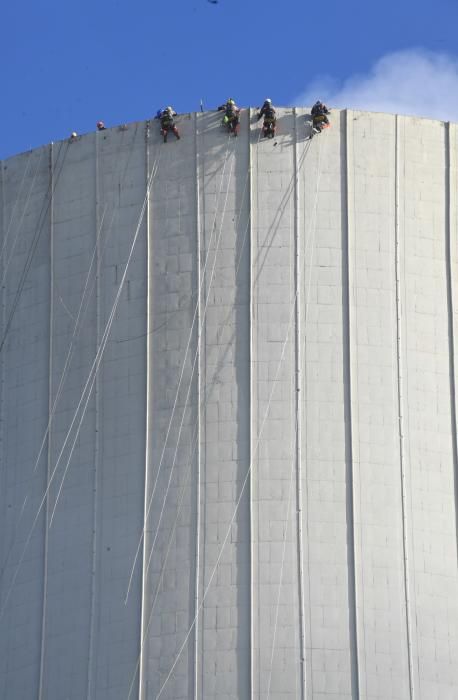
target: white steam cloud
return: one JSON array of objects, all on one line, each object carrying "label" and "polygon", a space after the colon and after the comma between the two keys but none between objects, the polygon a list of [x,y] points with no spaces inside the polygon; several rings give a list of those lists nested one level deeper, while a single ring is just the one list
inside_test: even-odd
[{"label": "white steam cloud", "polygon": [[295,102],[298,105],[312,105],[318,98],[331,106],[381,112],[398,113],[449,121],[458,121],[458,59],[447,54],[417,49],[410,49],[387,54],[377,61],[368,74],[354,75],[340,84],[330,76],[318,77]]}]

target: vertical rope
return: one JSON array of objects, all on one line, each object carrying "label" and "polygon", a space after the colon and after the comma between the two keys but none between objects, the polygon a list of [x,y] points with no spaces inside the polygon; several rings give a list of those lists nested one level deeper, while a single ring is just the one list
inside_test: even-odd
[{"label": "vertical rope", "polygon": [[353,281],[350,272],[350,233],[352,224],[350,220],[349,203],[348,128],[348,109],[342,112],[342,152],[344,160],[341,164],[342,170],[342,204],[343,208],[342,225],[342,259],[343,325],[344,395],[346,462],[346,481],[347,497],[346,502],[347,524],[348,582],[349,623],[352,697],[356,699],[360,698],[360,688],[358,646],[358,635],[355,548],[354,486],[353,424],[352,419],[352,382],[351,359],[351,294]]},{"label": "vertical rope", "polygon": [[[352,412],[352,422],[351,426],[352,434],[354,512],[354,528],[357,532],[358,547],[355,541],[355,569],[356,609],[358,628],[358,660],[360,685],[360,690],[366,697],[368,693],[367,682],[367,654],[365,612],[366,612],[363,544],[365,533],[363,525],[361,469],[360,410],[359,380],[360,374],[359,364],[358,293],[358,270],[357,257],[358,233],[356,195],[354,182],[355,178],[355,164],[354,127],[350,129],[347,122],[347,201],[348,223],[349,277],[350,321],[349,325],[350,339],[350,370],[354,359],[355,371],[350,372]],[[351,176],[348,161],[351,152]],[[361,688],[364,679],[364,692]],[[352,343],[355,350],[351,350]]]},{"label": "vertical rope", "polygon": [[[3,350],[16,312],[33,260],[41,236],[52,199],[53,192],[63,168],[68,148],[68,141],[62,159],[59,170],[56,168],[56,176],[47,192],[38,219],[37,227],[32,237],[32,241],[26,255],[26,261],[20,276],[18,286],[14,296],[0,343],[0,354]],[[63,147],[61,143],[56,161],[57,162]]]},{"label": "vertical rope", "polygon": [[[257,342],[257,299],[255,292],[257,272],[255,268],[259,255],[258,216],[259,192],[257,176],[259,169],[259,148],[255,150],[256,172],[256,182],[253,176],[253,154],[250,143],[250,288],[250,442],[250,472],[249,476],[250,500],[250,548],[251,552],[250,591],[250,606],[251,610],[250,621],[250,650],[251,679],[250,698],[254,698],[255,687],[259,688],[259,669],[260,665],[259,648],[256,650],[255,638],[256,628],[259,629],[259,606],[255,607],[255,584],[256,574],[259,579],[259,493],[257,481],[258,469],[258,461],[256,447],[256,438],[258,431],[258,407],[256,389],[259,379],[259,364],[256,360]],[[258,678],[255,679],[256,667],[258,671]],[[256,216],[256,226],[252,224]]]},{"label": "vertical rope", "polygon": [[[7,466],[5,456],[4,444],[5,438],[5,371],[6,357],[7,353],[0,358],[0,463],[2,466],[0,473],[0,498],[2,519],[4,517],[3,523],[6,523],[6,509],[5,505],[7,474]],[[1,302],[1,328],[0,333],[3,334],[3,329],[6,322],[6,306],[7,286],[5,268],[5,260],[2,254],[0,260],[1,288],[0,286]],[[0,164],[1,210],[0,223],[2,239],[2,250],[3,250],[5,235],[5,194],[4,161],[1,159]],[[5,545],[5,539],[4,530],[2,527],[2,534],[0,539],[1,553],[1,562],[5,561],[4,553]]]},{"label": "vertical rope", "polygon": [[409,556],[407,509],[407,495],[405,453],[404,437],[405,433],[404,422],[403,372],[402,317],[401,281],[400,277],[401,265],[399,206],[399,129],[398,118],[396,114],[395,119],[395,259],[396,293],[396,331],[398,406],[399,446],[401,490],[402,525],[403,547],[403,566],[406,622],[407,647],[409,678],[409,686],[410,698],[414,699],[414,691],[412,657],[412,640],[410,611]]},{"label": "vertical rope", "polygon": [[296,517],[297,539],[298,575],[300,653],[301,681],[301,699],[306,698],[306,654],[305,631],[304,584],[303,557],[303,539],[302,516],[303,501],[302,494],[302,402],[301,398],[302,382],[302,356],[301,349],[302,339],[301,306],[302,301],[301,296],[300,261],[301,252],[299,230],[299,201],[297,144],[296,107],[293,111],[294,127],[294,194],[295,278],[295,404],[296,421],[295,440],[296,464],[296,492],[297,510]]},{"label": "vertical rope", "polygon": [[[49,300],[50,307],[49,318],[49,347],[48,370],[48,420],[52,410],[53,385],[52,381],[53,361],[53,346],[54,304],[54,231],[53,223],[54,211],[54,180],[53,157],[53,142],[49,148],[49,176],[50,182],[49,186],[50,198],[49,210],[50,222],[50,234],[49,245],[50,255]],[[50,495],[47,487],[44,520],[44,551],[43,574],[43,593],[41,639],[39,683],[38,700],[42,700],[47,695],[44,689],[45,679],[46,621],[48,577],[48,555],[49,545],[48,528],[50,505],[49,506]],[[47,436],[47,458],[46,483],[48,488],[52,466],[52,434],[50,429]]]},{"label": "vertical rope", "polygon": [[453,263],[456,258],[456,238],[457,232],[454,227],[456,220],[456,168],[455,155],[456,149],[452,149],[451,140],[451,131],[454,127],[448,122],[445,126],[446,197],[445,220],[445,239],[446,261],[447,291],[449,348],[449,365],[451,408],[451,419],[453,462],[455,521],[455,527],[457,543],[457,557],[458,555],[458,446],[457,423],[456,392],[455,332],[454,314],[455,310],[454,297]]},{"label": "vertical rope", "polygon": [[[313,629],[311,619],[312,602],[311,598],[310,549],[310,510],[308,462],[308,381],[307,372],[308,362],[307,358],[308,318],[308,311],[310,301],[313,269],[319,189],[321,174],[322,142],[320,141],[317,169],[315,200],[309,216],[308,234],[304,238],[305,244],[302,258],[303,280],[303,295],[304,329],[303,333],[304,343],[302,366],[304,371],[302,383],[302,405],[304,406],[303,441],[305,452],[305,519],[306,536],[305,540],[307,551],[305,556],[307,571],[307,621],[308,625],[306,646],[309,650],[309,656],[307,660],[308,676],[308,685],[306,689],[306,697],[312,698],[314,693],[313,674],[313,655],[314,651],[312,633]],[[307,178],[304,176],[303,199],[304,205],[306,201]],[[305,152],[301,159],[305,158],[310,146],[311,141],[309,139]],[[308,248],[310,248],[308,268],[307,276],[307,258]]]},{"label": "vertical rope", "polygon": [[[100,423],[99,416],[100,382],[98,373],[95,380],[94,396],[95,418],[94,470],[93,481],[93,518],[92,543],[91,590],[90,631],[88,650],[87,693],[87,699],[90,700],[94,696],[93,681],[93,676],[94,661],[96,653],[96,648],[94,643],[95,631],[97,548],[98,518],[99,464],[100,442]],[[96,314],[96,348],[99,348],[100,336],[100,252],[99,248],[100,214],[99,158],[99,140],[100,132],[96,131],[94,136],[95,146],[95,243],[96,247],[95,254],[95,273],[96,277],[95,292]]]},{"label": "vertical rope", "polygon": [[147,259],[146,266],[147,282],[146,286],[147,292],[146,345],[146,420],[145,453],[144,502],[143,525],[142,581],[141,588],[141,616],[139,650],[139,669],[138,696],[139,700],[144,698],[145,673],[144,664],[144,644],[147,621],[146,589],[147,581],[146,565],[148,546],[148,534],[147,522],[149,511],[148,507],[149,491],[149,467],[151,447],[150,408],[151,365],[152,339],[152,306],[151,299],[152,293],[153,249],[151,241],[151,200],[149,188],[151,187],[149,138],[150,134],[150,122],[147,120],[145,128],[146,192],[146,241]]},{"label": "vertical rope", "polygon": [[[10,230],[13,220],[13,214],[11,217],[8,227],[4,226],[4,239],[0,251],[0,260],[5,257],[5,261],[1,278],[2,284],[7,273],[11,262],[14,257],[14,253],[17,242],[20,238],[22,226],[28,207],[29,202],[32,194],[36,178],[41,166],[41,162],[46,149],[42,148],[40,150],[40,154],[24,205],[13,237],[10,246],[9,256],[4,254],[7,252],[6,247],[9,241],[9,236]],[[19,200],[22,189],[22,184],[16,200],[15,207]],[[24,171],[23,180],[24,180],[28,167]],[[32,151],[30,157],[30,163],[32,156]]]},{"label": "vertical rope", "polygon": [[[3,239],[0,246],[0,259],[3,258],[16,212],[17,207],[21,198],[22,190],[32,162],[33,156],[33,151],[30,151],[26,166],[24,170],[12,210],[9,222],[7,226],[3,222],[2,237]],[[13,238],[13,242],[11,248],[13,249],[18,236],[30,196],[35,180],[35,176],[32,180],[26,200],[25,204],[22,208],[22,211],[18,226],[16,228],[16,233]],[[39,165],[41,161],[41,152],[40,156]]]},{"label": "vertical rope", "polygon": [[194,613],[196,621],[194,632],[194,700],[199,698],[199,621],[199,593],[200,571],[200,540],[201,518],[200,500],[201,496],[200,490],[201,482],[201,378],[202,374],[201,361],[201,254],[201,245],[200,241],[201,231],[200,190],[200,167],[198,133],[198,116],[196,112],[194,116],[195,126],[194,134],[195,141],[196,202],[196,237],[197,311],[197,374],[196,379],[197,385],[197,400],[196,471],[196,539],[195,562],[195,580]]},{"label": "vertical rope", "polygon": [[[254,305],[253,282],[253,169],[251,141],[251,128],[249,134],[248,153],[249,161],[248,165],[249,181],[249,276],[248,284],[249,288],[249,385],[250,389],[249,402],[249,465],[253,464],[253,398],[254,394],[253,381],[253,347]],[[254,531],[253,524],[253,470],[250,468],[249,491],[249,526],[250,548],[250,680],[249,697],[253,699],[254,679],[254,609],[253,605],[254,589],[254,540],[253,535]],[[249,124],[251,124],[251,108],[249,114]]]}]

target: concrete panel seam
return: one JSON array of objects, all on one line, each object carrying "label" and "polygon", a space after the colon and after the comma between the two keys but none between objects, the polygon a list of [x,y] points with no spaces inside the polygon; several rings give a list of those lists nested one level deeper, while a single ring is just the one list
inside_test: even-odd
[{"label": "concrete panel seam", "polygon": [[[151,201],[150,190],[152,182],[152,175],[150,171],[150,158],[149,141],[150,131],[149,122],[145,126],[145,157],[146,165],[145,169],[146,209],[146,227],[147,275],[146,294],[147,298],[146,305],[147,310],[146,329],[146,370],[145,451],[144,495],[142,569],[141,584],[140,637],[139,642],[138,667],[135,672],[138,670],[138,699],[142,700],[145,696],[144,648],[148,626],[146,620],[147,613],[146,608],[147,588],[147,550],[148,532],[147,521],[150,507],[149,498],[149,466],[151,447],[150,409],[151,398],[150,393],[152,375],[151,364],[152,340],[152,325],[151,321],[152,309],[152,302],[151,298],[153,288],[152,279],[154,267],[152,256],[153,248],[151,241]],[[129,692],[129,698],[132,691],[132,685]]]},{"label": "concrete panel seam", "polygon": [[[316,244],[316,221],[321,173],[321,152],[320,150],[316,183],[315,199],[306,232],[305,228],[305,217],[303,222],[305,235],[302,256],[302,302],[299,306],[300,312],[304,318],[304,329],[298,341],[303,344],[303,350],[300,368],[302,373],[300,397],[302,415],[306,416],[303,427],[301,441],[303,445],[302,454],[305,454],[305,474],[301,475],[305,483],[304,492],[305,509],[302,505],[301,523],[305,521],[306,538],[301,557],[306,560],[307,576],[307,622],[305,626],[307,635],[305,640],[306,664],[305,668],[306,688],[305,698],[312,700],[313,696],[313,652],[312,629],[312,608],[310,562],[310,513],[308,464],[309,466],[308,441],[308,377],[307,373],[308,361],[308,330],[307,326],[314,256]],[[299,175],[311,146],[311,140],[309,139],[304,147],[299,162]],[[305,207],[307,187],[307,180],[304,169],[302,202],[299,194],[299,205]],[[310,246],[309,274],[307,280],[307,254],[308,246]],[[296,122],[296,138],[297,134],[297,115]],[[305,583],[304,585],[304,598],[305,596]]]},{"label": "concrete panel seam", "polygon": [[[412,639],[411,600],[411,586],[409,578],[410,564],[410,553],[408,508],[407,495],[408,491],[406,467],[405,441],[407,428],[404,419],[404,402],[408,400],[408,396],[404,396],[404,383],[408,392],[407,376],[404,376],[404,365],[403,324],[407,322],[403,314],[403,281],[401,277],[405,257],[402,253],[401,245],[400,212],[401,205],[399,185],[400,159],[400,133],[399,118],[396,114],[395,119],[395,255],[396,285],[396,326],[397,360],[398,410],[401,493],[404,585],[405,598],[406,630],[410,696],[412,700],[416,697],[415,675],[413,669]],[[402,208],[403,216],[405,211],[405,202]]]},{"label": "concrete panel seam", "polygon": [[250,273],[250,418],[251,425],[250,438],[250,534],[251,541],[250,546],[251,563],[250,568],[250,596],[251,618],[250,622],[251,676],[251,699],[255,698],[255,689],[259,694],[260,674],[260,652],[256,645],[256,638],[260,625],[260,612],[255,600],[255,592],[258,585],[260,565],[260,550],[258,541],[260,529],[259,500],[259,455],[256,449],[259,427],[259,398],[257,389],[259,385],[259,364],[256,360],[258,347],[258,307],[257,264],[260,253],[259,236],[259,184],[258,180],[259,164],[259,148],[254,153],[250,152],[251,167],[250,178],[250,224],[251,228]]},{"label": "concrete panel seam", "polygon": [[[5,223],[5,188],[4,161],[0,159],[1,214],[0,218],[1,236],[1,243],[0,250],[2,251],[0,263],[1,285],[0,291],[1,297],[1,314],[0,337],[3,335],[3,330],[5,326],[6,316],[6,284],[5,246],[6,242]],[[0,354],[0,464],[6,464],[5,435],[5,371],[6,357]],[[2,470],[0,477],[0,501],[1,509],[0,516],[2,520],[6,513],[6,480],[7,470]],[[4,567],[6,566],[5,553],[5,528],[1,527],[0,546],[1,558],[0,583],[3,579]]]},{"label": "concrete panel seam", "polygon": [[[199,163],[202,186],[199,193],[201,199],[202,223],[200,250],[201,258],[197,261],[200,271],[201,287],[204,291],[204,299],[207,292],[207,259],[209,246],[207,239],[207,224],[206,211],[207,207],[205,182],[206,172],[205,135],[206,131],[205,126],[201,133],[201,139],[202,155]],[[199,585],[202,627],[205,628],[205,613],[203,603],[203,599],[205,587],[205,573],[207,569],[207,530],[208,516],[207,499],[205,496],[201,509],[202,537],[201,576],[199,580]],[[201,452],[204,493],[207,494],[207,482],[208,474],[206,453],[207,447],[207,404],[204,400],[202,408],[201,424],[200,428],[202,448]],[[203,381],[205,386],[207,374],[207,322],[206,317],[201,320],[201,341],[203,345],[200,359]],[[203,657],[201,663],[201,671],[202,685],[205,671]],[[202,629],[202,651],[205,645],[205,634]],[[212,223],[212,231],[217,222],[215,217]]]},{"label": "concrete panel seam", "polygon": [[299,612],[301,686],[301,698],[306,698],[306,655],[305,632],[304,583],[303,558],[303,541],[302,518],[303,507],[302,488],[302,403],[301,399],[302,385],[302,356],[301,349],[302,343],[300,258],[301,254],[299,230],[299,203],[297,141],[297,121],[296,108],[293,108],[294,131],[293,154],[294,184],[294,215],[295,259],[295,344],[295,401],[296,423],[295,439],[296,443],[296,484],[297,506],[296,518],[297,538]]},{"label": "concrete panel seam", "polygon": [[[364,572],[365,573],[363,545],[365,531],[363,525],[360,420],[360,397],[359,380],[360,374],[359,357],[358,292],[359,286],[357,261],[358,249],[358,240],[357,213],[355,185],[354,128],[354,117],[350,122],[347,118],[347,195],[349,278],[349,312],[350,348],[349,353],[350,363],[351,421],[353,480],[353,505],[355,548],[355,571],[356,605],[358,632],[357,639],[359,679],[359,690],[363,697],[368,695],[368,687],[366,667],[367,663],[366,627],[365,617],[366,605]],[[364,679],[364,694],[362,689]]]},{"label": "concrete panel seam", "polygon": [[350,270],[350,233],[349,190],[349,167],[348,163],[349,151],[348,144],[349,138],[348,109],[342,113],[342,175],[344,180],[342,188],[342,206],[343,210],[342,231],[342,271],[343,293],[343,329],[344,391],[345,429],[347,488],[347,501],[346,505],[347,517],[348,571],[349,619],[352,699],[360,700],[360,675],[358,645],[358,629],[356,573],[354,494],[353,430],[352,403],[354,399],[352,394],[351,345],[352,336],[351,327],[352,318],[351,307],[352,281]]},{"label": "concrete panel seam", "polygon": [[49,346],[48,377],[48,385],[47,448],[45,500],[44,525],[44,547],[42,615],[39,678],[38,700],[42,700],[44,696],[46,652],[46,625],[48,569],[49,534],[48,524],[49,520],[50,482],[52,453],[52,431],[50,421],[53,399],[52,401],[53,388],[52,384],[53,360],[54,299],[54,228],[53,224],[54,208],[54,163],[53,144],[51,143],[49,149],[49,183],[50,199],[49,204],[50,222],[49,255],[50,274],[49,279],[49,334],[48,338]]},{"label": "concrete panel seam", "polygon": [[456,183],[453,176],[455,171],[453,167],[456,156],[451,144],[451,125],[449,121],[445,125],[446,200],[445,223],[445,240],[447,289],[448,329],[449,341],[449,362],[452,442],[453,462],[454,492],[455,526],[455,535],[458,560],[458,445],[457,422],[456,393],[457,378],[456,373],[455,348],[454,296],[453,259],[456,259],[456,241],[452,222],[456,221]]},{"label": "concrete panel seam", "polygon": [[[100,531],[98,525],[98,497],[99,487],[98,480],[99,476],[100,426],[99,406],[100,400],[100,379],[98,371],[95,378],[94,393],[95,427],[94,452],[93,499],[92,556],[91,585],[90,634],[88,648],[87,695],[88,700],[93,697],[93,676],[94,658],[97,654],[97,648],[94,643],[95,633],[96,603],[97,535]],[[100,212],[99,157],[99,140],[100,132],[96,132],[94,136],[95,166],[95,251],[96,262],[95,299],[96,312],[95,347],[99,348],[100,336],[100,259],[99,242]]]},{"label": "concrete panel seam", "polygon": [[[253,371],[253,306],[254,302],[253,287],[254,276],[253,271],[253,158],[250,132],[248,145],[249,153],[249,243],[249,278],[248,282],[249,288],[249,385],[250,389],[249,402],[249,467],[250,471],[249,486],[249,526],[250,548],[250,682],[249,697],[253,699],[254,683],[254,570],[253,506],[253,423],[254,418],[253,413],[254,380]],[[248,112],[250,116],[249,123],[251,123],[251,108]]]},{"label": "concrete panel seam", "polygon": [[196,319],[197,325],[197,372],[196,379],[197,399],[196,474],[196,524],[195,543],[194,618],[195,622],[194,631],[194,700],[197,700],[199,691],[199,624],[200,620],[199,609],[200,552],[200,540],[201,518],[200,502],[201,474],[201,379],[202,375],[201,360],[201,250],[200,242],[201,227],[199,167],[198,128],[198,114],[195,112],[194,121],[196,200],[196,265],[197,315]]},{"label": "concrete panel seam", "polygon": [[[47,190],[45,200],[40,211],[37,224],[36,229],[32,237],[32,241],[26,256],[26,261],[19,278],[19,283],[13,298],[10,311],[7,317],[0,341],[0,354],[2,353],[20,301],[22,294],[42,233],[51,202],[53,192],[56,187],[65,163],[68,147],[68,141],[58,172],[56,167],[57,174],[50,183]],[[57,165],[62,149],[63,143],[62,141],[56,160]],[[53,149],[53,142],[48,148]]]}]

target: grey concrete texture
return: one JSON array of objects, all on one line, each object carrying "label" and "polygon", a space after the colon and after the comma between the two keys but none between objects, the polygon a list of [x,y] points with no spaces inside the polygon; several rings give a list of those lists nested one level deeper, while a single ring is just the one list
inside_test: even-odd
[{"label": "grey concrete texture", "polygon": [[310,140],[309,109],[279,109],[276,139],[262,139],[255,109],[242,111],[239,137],[228,136],[217,113],[183,114],[176,119],[182,138],[163,144],[157,121],[133,123],[38,149],[1,162],[0,493],[0,697],[10,700],[247,699],[455,700],[458,696],[458,643],[456,342],[458,263],[458,125],[354,110],[332,111],[331,128]]}]

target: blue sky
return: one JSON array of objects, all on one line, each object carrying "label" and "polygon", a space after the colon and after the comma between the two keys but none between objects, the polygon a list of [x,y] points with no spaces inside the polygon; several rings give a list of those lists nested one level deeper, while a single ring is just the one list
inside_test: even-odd
[{"label": "blue sky", "polygon": [[[209,110],[231,95],[242,106],[256,106],[267,95],[278,105],[298,104],[317,96],[342,105],[394,110],[401,101],[401,111],[447,119],[458,119],[458,0],[414,1],[328,0],[320,5],[302,0],[254,2],[250,0],[219,0],[216,5],[204,0],[174,0],[170,3],[147,0],[65,3],[54,0],[27,0],[2,7],[0,37],[2,104],[0,139],[0,159],[66,136],[73,130],[82,133],[92,130],[98,118],[110,125],[149,118],[160,105],[171,104],[179,111],[198,110],[200,97]],[[436,111],[427,112],[434,102]]]}]

